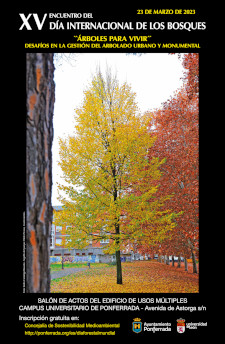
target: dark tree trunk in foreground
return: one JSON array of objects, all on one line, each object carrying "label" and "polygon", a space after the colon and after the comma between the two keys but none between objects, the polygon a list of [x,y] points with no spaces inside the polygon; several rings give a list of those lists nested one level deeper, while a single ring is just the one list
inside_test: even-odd
[{"label": "dark tree trunk in foreground", "polygon": [[31,293],[50,292],[50,284],[49,251],[52,214],[51,198],[52,180],[52,155],[51,151],[53,136],[53,113],[55,93],[55,87],[53,79],[54,68],[53,61],[53,54],[43,53],[26,53],[27,63],[26,89],[27,95],[27,117],[26,158],[26,292]]}]

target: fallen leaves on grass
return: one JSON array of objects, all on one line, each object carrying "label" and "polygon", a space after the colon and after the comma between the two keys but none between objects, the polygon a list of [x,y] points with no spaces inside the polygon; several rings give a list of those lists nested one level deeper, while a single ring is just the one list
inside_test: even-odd
[{"label": "fallen leaves on grass", "polygon": [[197,293],[199,290],[198,279],[198,275],[185,272],[185,271],[173,268],[164,264],[153,261],[137,261],[139,262],[126,263],[122,263],[123,275],[123,284],[121,285],[116,284],[116,267],[97,267],[76,273],[56,280],[52,280],[51,285],[51,292],[54,293],[58,292],[61,293]]}]

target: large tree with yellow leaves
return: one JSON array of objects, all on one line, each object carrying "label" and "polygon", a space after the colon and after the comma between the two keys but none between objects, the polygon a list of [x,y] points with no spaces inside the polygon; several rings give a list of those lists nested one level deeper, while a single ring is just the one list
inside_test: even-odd
[{"label": "large tree with yellow leaves", "polygon": [[157,191],[157,184],[161,175],[159,167],[163,162],[154,157],[148,158],[155,139],[148,130],[149,118],[140,115],[135,99],[135,95],[127,83],[120,86],[116,78],[107,72],[105,78],[98,70],[89,87],[84,93],[83,105],[76,112],[75,135],[60,140],[60,165],[67,185],[58,185],[61,192],[60,199],[64,206],[62,212],[55,213],[55,223],[60,225],[67,224],[68,228],[69,239],[66,247],[86,247],[91,239],[96,240],[109,239],[107,251],[116,255],[117,277],[117,283],[122,285],[122,275],[120,251],[141,241],[151,244],[164,238],[172,230],[175,225],[173,221],[174,214],[165,209],[164,205],[169,196],[161,198],[156,197]]}]

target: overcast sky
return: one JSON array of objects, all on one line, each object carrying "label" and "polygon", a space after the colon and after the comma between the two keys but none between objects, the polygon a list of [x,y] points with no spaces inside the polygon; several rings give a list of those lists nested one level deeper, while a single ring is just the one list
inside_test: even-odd
[{"label": "overcast sky", "polygon": [[53,157],[53,176],[52,205],[61,205],[57,198],[57,191],[56,182],[62,183],[60,169],[57,163],[59,159],[58,150],[58,138],[73,134],[74,124],[74,109],[82,105],[83,96],[83,92],[88,86],[98,67],[104,72],[108,65],[111,69],[112,73],[117,75],[120,84],[126,82],[131,85],[132,89],[136,94],[136,100],[140,110],[142,113],[148,110],[152,110],[160,107],[163,102],[170,98],[178,88],[182,86],[182,76],[183,71],[181,62],[177,54],[173,55],[163,53],[159,54],[152,53],[148,54],[136,55],[121,53],[84,53],[80,54],[76,54],[74,58],[71,62],[65,61],[56,64],[55,75],[54,79],[56,86],[56,98],[54,110],[54,124]]}]

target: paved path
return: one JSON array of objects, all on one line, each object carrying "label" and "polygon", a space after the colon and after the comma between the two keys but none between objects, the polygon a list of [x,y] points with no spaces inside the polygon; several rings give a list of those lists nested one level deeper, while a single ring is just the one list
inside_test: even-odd
[{"label": "paved path", "polygon": [[57,271],[51,273],[51,279],[54,279],[63,277],[68,275],[73,274],[80,271],[88,269],[86,268],[64,268],[63,270]]}]

